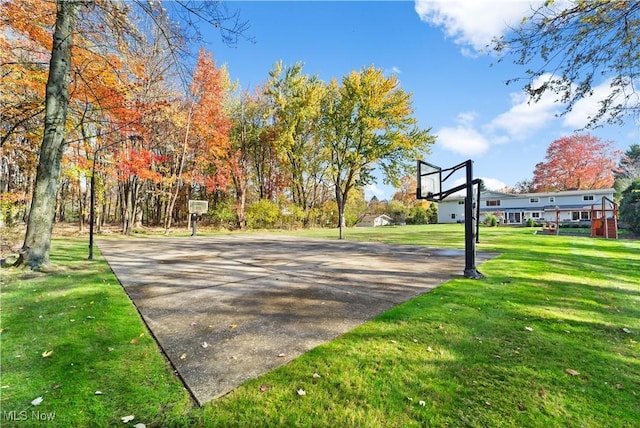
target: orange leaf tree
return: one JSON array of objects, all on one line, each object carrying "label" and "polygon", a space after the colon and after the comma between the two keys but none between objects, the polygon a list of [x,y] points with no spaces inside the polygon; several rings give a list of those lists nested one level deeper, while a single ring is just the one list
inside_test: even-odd
[{"label": "orange leaf tree", "polygon": [[229,149],[229,135],[231,128],[231,123],[228,115],[224,108],[224,103],[229,83],[226,69],[217,67],[210,53],[201,48],[196,66],[190,91],[193,100],[192,129],[192,135],[190,139],[190,153],[191,157],[189,177],[199,193],[199,197],[203,197],[207,194],[216,190],[226,189],[230,178],[228,169],[219,162],[226,157]]},{"label": "orange leaf tree", "polygon": [[538,192],[610,188],[614,182],[613,170],[615,169],[619,154],[613,147],[613,142],[603,141],[596,137],[589,135],[574,135],[569,137],[564,137],[552,142],[547,149],[545,161],[538,163],[535,167],[533,181],[533,189]]}]

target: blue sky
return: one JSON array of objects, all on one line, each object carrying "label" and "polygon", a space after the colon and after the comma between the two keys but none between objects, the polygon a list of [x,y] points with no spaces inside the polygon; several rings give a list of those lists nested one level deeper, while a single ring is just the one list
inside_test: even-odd
[{"label": "blue sky", "polygon": [[[237,9],[250,26],[246,33],[255,42],[241,41],[234,48],[221,44],[218,32],[205,32],[206,48],[212,51],[218,64],[226,64],[232,79],[248,90],[264,82],[276,61],[281,60],[286,66],[302,61],[306,74],[318,74],[323,81],[342,77],[352,71],[372,65],[398,77],[404,90],[413,94],[413,105],[420,127],[431,129],[437,140],[427,161],[447,168],[469,159],[474,160],[474,175],[484,179],[487,187],[495,189],[531,178],[535,164],[544,160],[546,147],[555,139],[570,135],[586,124],[586,117],[596,108],[594,99],[581,103],[567,116],[555,117],[563,108],[550,96],[533,105],[528,104],[520,86],[504,84],[507,79],[524,76],[524,69],[506,60],[498,64],[496,58],[479,51],[496,35],[503,34],[509,23],[516,24],[530,7],[527,0],[456,0],[444,1],[419,0],[415,1],[303,1],[229,1],[227,8]],[[638,141],[638,126],[631,119],[626,126],[605,126],[588,132],[604,140],[611,140],[623,151]],[[381,199],[391,198],[394,191],[380,181],[366,189],[367,199],[374,195]],[[603,86],[595,91],[596,95],[606,93],[606,81]],[[446,188],[459,184],[453,176]]]}]

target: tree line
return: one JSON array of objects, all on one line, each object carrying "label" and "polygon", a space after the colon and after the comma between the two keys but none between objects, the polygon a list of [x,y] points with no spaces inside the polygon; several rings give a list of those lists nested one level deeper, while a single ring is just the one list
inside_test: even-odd
[{"label": "tree line", "polygon": [[47,263],[52,221],[77,221],[81,227],[87,223],[91,192],[95,195],[96,227],[108,222],[119,222],[125,235],[143,225],[163,227],[167,233],[175,223],[188,220],[188,199],[209,200],[211,222],[232,228],[268,227],[284,223],[306,226],[341,226],[353,221],[357,213],[348,207],[363,201],[363,187],[373,182],[377,168],[391,184],[412,173],[415,159],[426,156],[434,139],[427,129],[420,129],[413,114],[411,95],[403,90],[395,76],[388,76],[372,65],[327,82],[305,72],[302,63],[287,65],[277,62],[263,83],[252,92],[243,89],[213,58],[213,54],[200,47],[195,61],[189,59],[188,44],[194,41],[188,33],[193,16],[227,30],[226,37],[242,33],[242,23],[228,29],[223,25],[233,17],[222,13],[208,2],[176,2],[183,20],[176,22],[160,2],[89,2],[28,0],[3,2],[3,24],[0,42],[3,68],[2,107],[2,164],[1,203],[9,221],[19,217],[28,223],[21,261],[35,268]]}]

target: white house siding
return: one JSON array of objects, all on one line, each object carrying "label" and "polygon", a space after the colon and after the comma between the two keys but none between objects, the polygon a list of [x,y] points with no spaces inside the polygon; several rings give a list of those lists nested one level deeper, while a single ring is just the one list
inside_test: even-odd
[{"label": "white house siding", "polygon": [[[485,216],[490,213],[494,214],[504,224],[523,224],[530,218],[539,221],[556,221],[556,211],[558,211],[560,222],[574,222],[590,220],[590,211],[593,205],[601,206],[603,196],[613,200],[614,189],[599,189],[595,190],[586,190],[521,194],[509,194],[491,191],[481,192],[480,201],[480,221],[483,221]],[[438,203],[438,223],[455,223],[464,221],[464,198],[460,196],[453,196]]]}]

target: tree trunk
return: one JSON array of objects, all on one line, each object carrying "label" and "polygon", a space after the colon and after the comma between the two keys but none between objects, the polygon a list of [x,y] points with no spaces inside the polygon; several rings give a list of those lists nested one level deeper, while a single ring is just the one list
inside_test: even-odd
[{"label": "tree trunk", "polygon": [[65,140],[65,126],[69,97],[72,37],[80,2],[60,0],[56,2],[57,12],[45,99],[45,115],[43,139],[40,150],[34,191],[21,255],[16,264],[25,264],[33,269],[37,269],[49,263],[50,244],[58,190],[60,184],[61,164]]},{"label": "tree trunk", "polygon": [[181,153],[180,157],[179,168],[175,184],[175,191],[173,194],[165,216],[165,235],[168,235],[170,230],[173,217],[173,213],[181,185],[182,176],[185,160],[189,138],[190,128],[193,109],[193,104],[192,104],[189,111],[187,121],[187,125]]},{"label": "tree trunk", "polygon": [[345,203],[345,199],[342,193],[339,189],[339,186],[336,185],[336,201],[338,209],[339,236],[339,239],[344,239],[343,231],[346,224],[344,214]]}]

